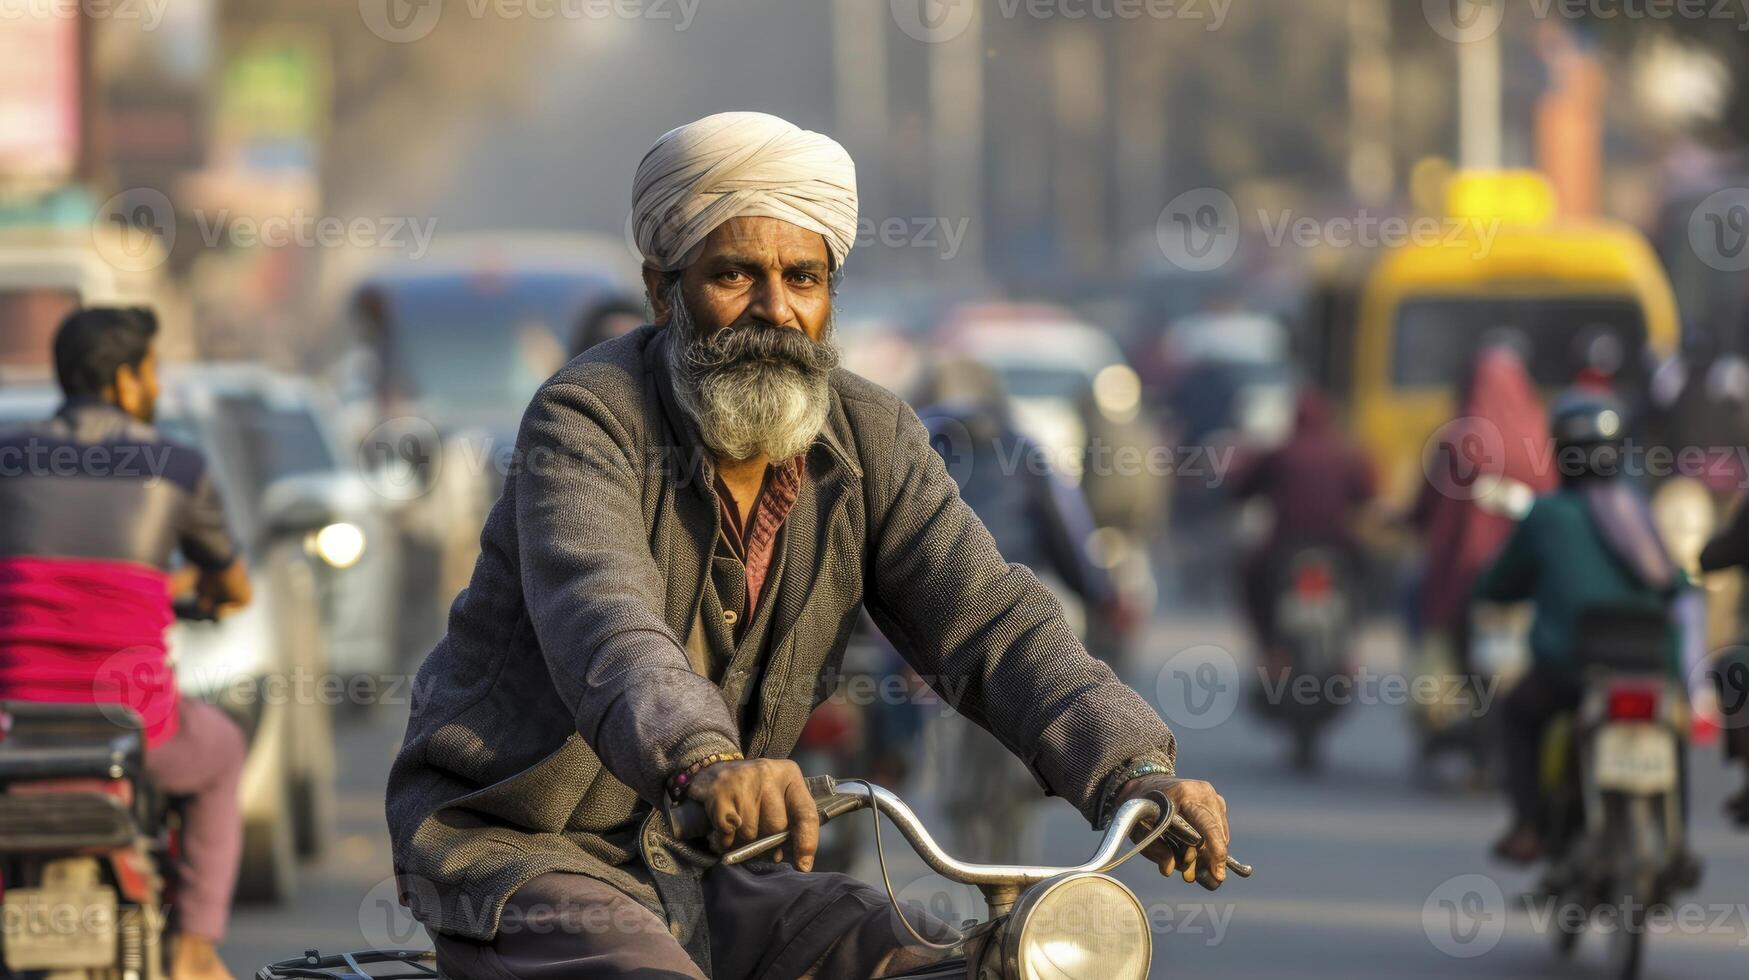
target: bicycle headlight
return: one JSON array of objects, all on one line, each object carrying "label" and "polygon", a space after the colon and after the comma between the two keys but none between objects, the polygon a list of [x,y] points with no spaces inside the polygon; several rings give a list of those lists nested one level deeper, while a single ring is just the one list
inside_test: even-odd
[{"label": "bicycle headlight", "polygon": [[1020,898],[1003,930],[1003,951],[1010,975],[1030,980],[1067,980],[1072,977],[1096,980],[1141,980],[1147,976],[1151,960],[1151,936],[1144,910],[1134,895],[1117,880],[1100,873],[1078,873],[1055,878],[1035,886]]}]

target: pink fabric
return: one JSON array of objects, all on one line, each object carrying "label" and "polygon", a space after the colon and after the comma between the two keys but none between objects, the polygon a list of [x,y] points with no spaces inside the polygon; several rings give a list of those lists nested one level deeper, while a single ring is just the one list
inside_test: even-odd
[{"label": "pink fabric", "polygon": [[176,683],[167,661],[165,631],[173,619],[167,574],[159,570],[129,562],[34,557],[0,559],[0,698],[59,703],[105,703],[126,705],[141,714],[149,747],[156,747],[176,733],[178,722]]},{"label": "pink fabric", "polygon": [[220,709],[203,701],[182,698],[179,711],[180,723],[174,735],[146,754],[146,769],[155,784],[170,794],[191,797],[184,812],[181,863],[177,896],[182,931],[218,942],[223,939],[239,867],[242,839],[240,780],[247,750],[241,729]]},{"label": "pink fabric", "polygon": [[[1494,347],[1479,352],[1461,392],[1460,412],[1456,424],[1442,432],[1441,454],[1463,459],[1473,468],[1525,484],[1540,495],[1555,488],[1548,420],[1533,382],[1521,360],[1510,348]],[[1444,493],[1430,481],[1424,485],[1415,518],[1424,533],[1427,551],[1426,570],[1419,601],[1422,622],[1432,629],[1455,629],[1467,612],[1473,584],[1508,538],[1515,524],[1510,518],[1485,512],[1470,498]],[[1488,447],[1480,456],[1465,452],[1466,443]]]}]

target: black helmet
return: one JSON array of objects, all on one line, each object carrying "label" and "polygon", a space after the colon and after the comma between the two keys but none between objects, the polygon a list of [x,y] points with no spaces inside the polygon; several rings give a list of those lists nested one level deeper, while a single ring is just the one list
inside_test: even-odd
[{"label": "black helmet", "polygon": [[1610,394],[1589,390],[1569,390],[1556,398],[1551,409],[1550,429],[1555,443],[1558,467],[1563,478],[1618,475],[1626,425],[1625,413],[1620,402]]}]

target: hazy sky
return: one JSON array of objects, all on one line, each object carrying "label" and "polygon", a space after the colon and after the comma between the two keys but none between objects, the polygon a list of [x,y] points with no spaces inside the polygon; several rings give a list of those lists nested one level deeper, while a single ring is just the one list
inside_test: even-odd
[{"label": "hazy sky", "polygon": [[556,40],[546,62],[528,66],[529,110],[458,135],[462,158],[455,187],[431,208],[449,230],[475,230],[518,227],[619,232],[624,228],[633,174],[640,158],[660,133],[699,116],[734,108],[776,112],[803,127],[831,130],[833,94],[829,4],[742,0],[733,4],[701,5],[685,30],[678,30],[680,7],[646,2],[652,15],[665,8],[673,18],[614,23],[609,31],[588,20],[565,25],[569,35]]}]

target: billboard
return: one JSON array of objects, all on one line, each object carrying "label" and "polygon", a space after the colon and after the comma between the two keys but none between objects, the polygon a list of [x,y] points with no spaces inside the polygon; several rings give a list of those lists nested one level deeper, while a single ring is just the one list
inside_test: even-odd
[{"label": "billboard", "polygon": [[12,12],[0,34],[0,181],[63,181],[71,175],[78,157],[80,124],[79,20],[54,5],[25,4]]}]

